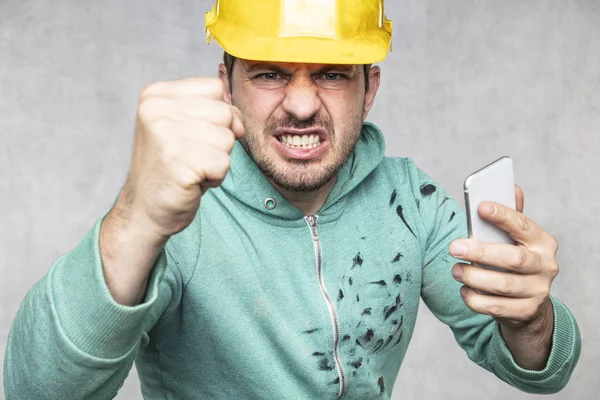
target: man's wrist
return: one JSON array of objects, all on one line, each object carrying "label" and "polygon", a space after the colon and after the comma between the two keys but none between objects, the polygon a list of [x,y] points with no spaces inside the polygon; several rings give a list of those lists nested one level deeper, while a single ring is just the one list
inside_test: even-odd
[{"label": "man's wrist", "polygon": [[103,220],[100,230],[99,245],[104,277],[108,288],[115,301],[120,304],[131,306],[141,303],[146,292],[148,280],[154,264],[168,239],[149,230],[132,219],[130,213],[119,208],[116,204]]},{"label": "man's wrist", "polygon": [[545,368],[552,348],[552,342],[554,327],[554,314],[551,300],[547,298],[541,308],[539,313],[535,318],[523,325],[517,326],[508,324],[504,325],[500,322],[500,330],[506,344],[518,365],[525,369],[534,370],[541,370]]}]

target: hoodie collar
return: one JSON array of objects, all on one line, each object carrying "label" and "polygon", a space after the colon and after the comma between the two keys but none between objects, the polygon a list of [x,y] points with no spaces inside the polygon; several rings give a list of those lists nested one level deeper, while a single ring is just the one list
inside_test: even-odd
[{"label": "hoodie collar", "polygon": [[[262,173],[254,161],[238,141],[231,152],[231,167],[221,187],[226,194],[249,207],[260,218],[276,224],[288,224],[292,220],[303,224],[304,213],[287,201]],[[324,205],[318,213],[320,219],[323,223],[338,218],[344,207],[344,197],[363,181],[383,160],[385,153],[385,142],[382,132],[373,124],[365,121],[358,141],[352,153],[338,173],[336,182]]]}]

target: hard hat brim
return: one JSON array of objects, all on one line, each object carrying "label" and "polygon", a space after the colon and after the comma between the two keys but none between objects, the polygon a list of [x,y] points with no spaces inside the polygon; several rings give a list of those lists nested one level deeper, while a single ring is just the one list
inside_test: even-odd
[{"label": "hard hat brim", "polygon": [[225,51],[234,56],[243,59],[259,61],[329,64],[370,64],[380,62],[386,58],[390,46],[391,36],[385,32],[365,32],[364,37],[358,37],[351,39],[335,39],[297,36],[293,37],[267,37],[249,34],[241,35],[237,27],[226,23],[220,23],[218,27],[213,25],[207,32]]}]

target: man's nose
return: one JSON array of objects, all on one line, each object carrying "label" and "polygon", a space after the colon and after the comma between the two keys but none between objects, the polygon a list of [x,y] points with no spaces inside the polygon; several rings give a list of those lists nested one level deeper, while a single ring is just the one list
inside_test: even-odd
[{"label": "man's nose", "polygon": [[301,76],[303,77],[294,77],[286,87],[285,98],[282,105],[285,111],[292,115],[297,119],[302,121],[310,118],[317,114],[322,106],[322,103],[318,91],[318,87],[313,81],[311,77]]}]

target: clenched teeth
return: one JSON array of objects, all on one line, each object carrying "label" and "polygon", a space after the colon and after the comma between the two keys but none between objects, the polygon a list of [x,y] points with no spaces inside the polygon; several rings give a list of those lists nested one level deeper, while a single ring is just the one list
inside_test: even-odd
[{"label": "clenched teeth", "polygon": [[319,135],[280,135],[277,139],[287,147],[294,148],[314,148],[320,145],[321,140]]}]

